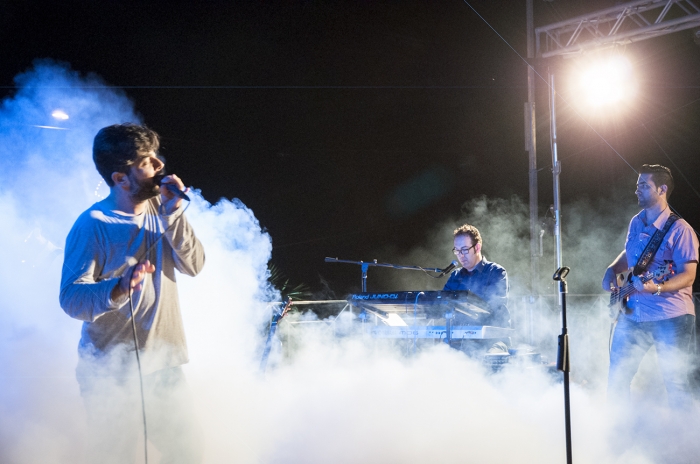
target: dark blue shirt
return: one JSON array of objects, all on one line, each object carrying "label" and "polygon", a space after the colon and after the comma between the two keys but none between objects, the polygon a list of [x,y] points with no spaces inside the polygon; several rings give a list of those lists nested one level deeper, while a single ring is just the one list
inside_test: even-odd
[{"label": "dark blue shirt", "polygon": [[[474,269],[470,272],[463,268],[453,272],[444,287],[444,291],[468,290],[488,303],[492,315],[483,321],[483,325],[489,325],[503,327],[510,327],[510,315],[507,307],[508,289],[508,282],[506,270],[501,266],[483,259],[477,264]],[[454,321],[459,325],[460,321]]]}]

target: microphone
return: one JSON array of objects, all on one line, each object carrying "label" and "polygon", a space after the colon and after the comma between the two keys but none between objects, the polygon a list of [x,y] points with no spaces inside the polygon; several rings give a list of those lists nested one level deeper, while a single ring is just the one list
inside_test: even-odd
[{"label": "microphone", "polygon": [[166,189],[180,198],[190,202],[190,197],[174,185],[169,183],[163,183],[162,181],[166,174],[159,174],[153,177],[153,182],[156,184],[166,188]]},{"label": "microphone", "polygon": [[452,263],[444,269],[443,269],[439,275],[439,277],[441,277],[449,273],[457,267],[459,263],[456,261],[452,261]]}]

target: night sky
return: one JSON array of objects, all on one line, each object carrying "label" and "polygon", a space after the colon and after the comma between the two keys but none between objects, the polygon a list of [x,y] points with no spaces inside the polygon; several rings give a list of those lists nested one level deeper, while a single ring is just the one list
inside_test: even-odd
[{"label": "night sky", "polygon": [[[35,59],[48,58],[68,63],[75,71],[100,75],[107,85],[122,88],[148,125],[161,134],[168,168],[214,203],[221,197],[238,198],[250,208],[273,239],[272,261],[293,281],[321,290],[321,276],[339,296],[359,286],[359,269],[323,262],[326,255],[345,259],[391,261],[396,256],[376,254],[389,248],[401,253],[425,242],[427,233],[436,223],[457,216],[464,201],[482,195],[501,199],[516,195],[528,202],[528,161],[523,139],[523,104],[526,100],[526,65],[516,52],[525,57],[525,2],[484,0],[469,2],[499,33],[502,39],[464,2],[332,2],[130,1],[40,2],[14,0],[0,5],[0,91],[4,99],[15,92],[13,77],[31,67]],[[563,161],[562,202],[584,199],[633,203],[634,173],[620,157],[602,143],[594,128],[635,168],[644,163],[662,163],[675,169],[677,186],[672,203],[696,229],[700,224],[697,146],[700,141],[700,49],[688,30],[625,47],[638,75],[640,91],[634,106],[620,116],[594,117],[587,126],[564,102],[558,110],[559,154]],[[543,82],[537,82],[538,151],[540,215],[552,203],[547,90]],[[536,27],[619,3],[614,1],[535,0]],[[546,76],[548,64],[563,78],[578,66],[574,60],[538,62],[537,71]],[[401,264],[443,267],[448,264],[442,256],[431,262]],[[627,188],[630,195],[612,198],[615,188]],[[562,85],[564,99],[575,97]],[[630,220],[620,217],[621,229]]]}]

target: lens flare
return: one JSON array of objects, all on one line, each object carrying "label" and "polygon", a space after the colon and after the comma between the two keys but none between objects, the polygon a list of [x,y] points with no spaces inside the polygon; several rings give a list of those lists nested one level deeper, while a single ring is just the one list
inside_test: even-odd
[{"label": "lens flare", "polygon": [[587,105],[597,108],[613,105],[629,99],[633,97],[635,92],[636,86],[634,79],[632,66],[626,58],[620,56],[616,56],[595,64],[581,75],[579,83]]}]

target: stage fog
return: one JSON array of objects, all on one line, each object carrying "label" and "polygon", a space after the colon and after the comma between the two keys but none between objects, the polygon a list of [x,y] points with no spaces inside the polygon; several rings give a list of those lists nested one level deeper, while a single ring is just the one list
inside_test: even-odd
[{"label": "stage fog", "polygon": [[[177,276],[190,356],[185,369],[205,432],[205,462],[279,463],[564,462],[565,457],[563,397],[560,375],[545,368],[506,369],[495,375],[477,361],[440,343],[409,357],[394,347],[353,336],[336,337],[356,323],[348,312],[332,324],[320,322],[296,331],[293,349],[275,350],[265,376],[258,372],[270,302],[280,300],[276,290],[269,286],[267,265],[274,241],[259,225],[253,212],[237,200],[222,199],[213,206],[196,193],[187,214],[205,248],[208,262],[198,277]],[[0,273],[0,463],[82,463],[86,420],[75,374],[81,322],[69,318],[57,304],[64,240],[77,215],[109,192],[91,162],[92,139],[99,128],[113,123],[141,120],[126,95],[109,87],[96,76],[80,76],[65,65],[44,61],[17,78],[18,90],[0,109],[0,209],[5,225],[0,230],[3,264]],[[590,299],[571,309],[573,450],[576,462],[597,463],[691,462],[700,452],[700,445],[692,437],[699,420],[695,414],[681,420],[651,406],[633,417],[621,419],[605,401],[608,318],[601,305]],[[450,262],[444,246],[454,225],[469,220],[483,231],[485,256],[507,267],[515,294],[529,282],[527,212],[520,199],[470,199],[450,223],[436,224],[424,247],[394,259],[407,263]],[[570,283],[572,293],[595,293],[604,268],[623,246],[625,227],[600,205],[581,203],[569,206],[566,262],[575,270]],[[553,362],[553,345],[560,327],[556,305],[547,303],[537,316],[538,329],[532,339],[521,333],[519,342],[532,341]],[[651,354],[635,387],[639,403],[664,395]],[[384,275],[382,285],[417,289],[431,285],[415,276]],[[524,327],[527,304],[514,300],[516,321]],[[628,218],[635,211],[634,206],[614,214]],[[291,320],[315,320],[311,314],[297,314]],[[152,448],[149,462],[158,462],[159,454]],[[144,457],[135,449],[136,463]]]}]

